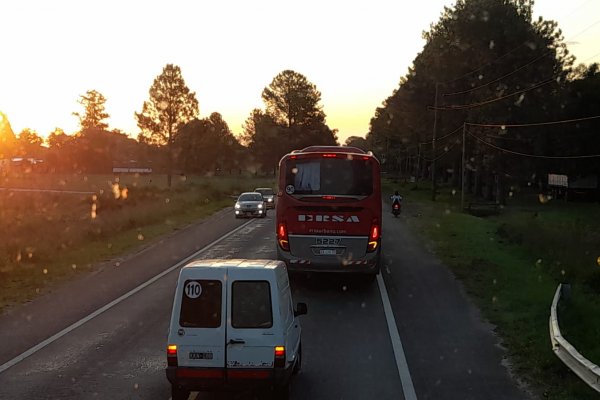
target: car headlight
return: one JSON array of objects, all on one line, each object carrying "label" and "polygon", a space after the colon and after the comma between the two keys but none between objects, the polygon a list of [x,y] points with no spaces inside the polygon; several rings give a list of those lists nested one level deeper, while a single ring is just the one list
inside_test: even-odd
[{"label": "car headlight", "polygon": [[235,209],[240,209],[241,207],[239,203],[236,203],[235,205]]},{"label": "car headlight", "polygon": [[269,202],[273,202],[273,198],[268,198],[267,202],[268,201]]},{"label": "car headlight", "polygon": [[263,204],[259,204],[258,207],[258,209],[262,209],[263,208]]}]

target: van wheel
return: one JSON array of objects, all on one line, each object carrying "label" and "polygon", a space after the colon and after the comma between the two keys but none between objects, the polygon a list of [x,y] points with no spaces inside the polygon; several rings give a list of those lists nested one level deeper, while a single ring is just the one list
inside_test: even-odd
[{"label": "van wheel", "polygon": [[171,396],[172,400],[187,400],[190,394],[190,391],[186,390],[175,385],[172,385]]},{"label": "van wheel", "polygon": [[289,400],[290,394],[290,386],[288,382],[287,384],[286,384],[282,386],[276,386],[273,388],[272,395],[272,399],[275,400]]},{"label": "van wheel", "polygon": [[301,371],[302,355],[302,348],[300,343],[299,347],[296,364],[294,365],[293,374],[297,374]]}]

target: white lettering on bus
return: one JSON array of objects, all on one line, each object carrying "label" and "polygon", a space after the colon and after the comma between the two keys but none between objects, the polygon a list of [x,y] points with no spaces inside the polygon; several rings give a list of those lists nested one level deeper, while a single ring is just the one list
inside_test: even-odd
[{"label": "white lettering on bus", "polygon": [[353,215],[349,216],[337,215],[322,215],[302,214],[298,214],[298,222],[335,222],[352,223],[356,223],[360,222],[358,216]]}]

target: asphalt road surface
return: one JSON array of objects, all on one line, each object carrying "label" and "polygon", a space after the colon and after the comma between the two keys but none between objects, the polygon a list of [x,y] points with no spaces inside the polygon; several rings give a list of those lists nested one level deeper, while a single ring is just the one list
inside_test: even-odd
[{"label": "asphalt road surface", "polygon": [[[490,326],[484,323],[453,277],[406,228],[404,218],[411,210],[406,206],[403,217],[396,219],[384,212],[383,241],[384,260],[383,274],[371,285],[357,279],[317,275],[292,279],[294,301],[308,303],[308,315],[302,317],[303,369],[292,383],[292,399],[526,399],[503,365],[503,355]],[[14,308],[0,316],[0,399],[170,399],[170,387],[164,372],[166,364],[166,335],[178,270],[187,258],[275,258],[274,211],[265,219],[235,220],[229,208],[206,220],[151,243],[138,252],[106,263],[96,272],[80,277],[25,305]],[[223,398],[222,394],[192,393],[190,399]],[[250,394],[242,392],[233,398],[248,398]]]}]

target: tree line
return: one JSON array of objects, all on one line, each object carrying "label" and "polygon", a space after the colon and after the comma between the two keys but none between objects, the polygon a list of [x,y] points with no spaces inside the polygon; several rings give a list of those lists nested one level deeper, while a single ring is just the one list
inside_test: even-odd
[{"label": "tree line", "polygon": [[[492,199],[496,195],[502,197],[509,185],[542,183],[548,173],[575,175],[598,174],[600,158],[591,156],[600,154],[600,119],[587,117],[600,115],[600,72],[597,64],[574,66],[574,57],[568,53],[565,39],[556,22],[532,18],[534,0],[458,0],[454,6],[445,8],[439,20],[423,33],[426,43],[406,75],[401,78],[398,86],[376,111],[366,138],[366,146],[375,150],[382,160],[386,169],[403,174],[460,184],[463,170],[463,133],[465,153],[464,172],[467,189],[474,194]],[[570,121],[554,125],[553,121]]]},{"label": "tree line", "polygon": [[151,167],[155,172],[166,172],[170,186],[172,173],[206,174],[239,172],[252,166],[258,171],[273,173],[281,157],[291,150],[315,144],[337,145],[336,130],[329,128],[321,102],[321,92],[303,75],[289,69],[278,74],[262,92],[264,109],[253,109],[243,127],[243,133],[239,138],[234,135],[220,114],[216,112],[205,118],[199,118],[199,103],[194,92],[189,89],[178,66],[168,63],[149,88],[149,96],[135,116],[140,132],[135,140],[117,129],[110,129],[107,121],[110,117],[105,108],[106,98],[96,90],[90,90],[80,96],[81,111],[72,113],[79,121],[79,130],[71,136],[58,127],[48,135],[46,142],[33,130],[25,129],[15,136],[5,115],[0,118],[0,159],[21,158],[44,160],[44,170],[62,172],[110,173],[115,166],[123,167],[132,166]]}]

